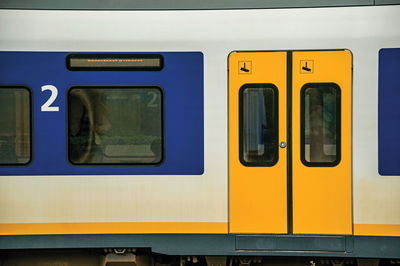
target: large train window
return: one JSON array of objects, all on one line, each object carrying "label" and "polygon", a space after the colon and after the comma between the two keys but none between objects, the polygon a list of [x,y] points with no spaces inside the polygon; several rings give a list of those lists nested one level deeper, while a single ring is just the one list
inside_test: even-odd
[{"label": "large train window", "polygon": [[340,119],[341,115],[340,110],[341,105],[340,101],[341,97],[340,87],[332,83],[310,83],[303,86],[301,90],[301,161],[307,166],[334,166],[338,164],[340,160]]},{"label": "large train window", "polygon": [[273,166],[278,160],[278,89],[272,84],[244,84],[239,91],[239,153],[241,164],[248,166]]},{"label": "large train window", "polygon": [[68,137],[69,159],[72,164],[95,164],[106,165],[110,164],[141,165],[158,164],[162,162],[163,156],[163,93],[160,87],[85,87],[72,87],[68,93],[68,112],[69,116]]},{"label": "large train window", "polygon": [[0,92],[0,165],[27,165],[31,160],[31,122],[31,107],[30,90],[22,87],[1,87]]}]

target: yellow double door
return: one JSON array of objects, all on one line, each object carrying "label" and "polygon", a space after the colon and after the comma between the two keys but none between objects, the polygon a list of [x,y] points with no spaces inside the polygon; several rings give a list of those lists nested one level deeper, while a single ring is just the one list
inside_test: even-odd
[{"label": "yellow double door", "polygon": [[351,111],[352,55],[348,50],[338,51],[290,51],[268,52],[232,52],[229,57],[229,233],[280,234],[352,234],[351,165]]}]

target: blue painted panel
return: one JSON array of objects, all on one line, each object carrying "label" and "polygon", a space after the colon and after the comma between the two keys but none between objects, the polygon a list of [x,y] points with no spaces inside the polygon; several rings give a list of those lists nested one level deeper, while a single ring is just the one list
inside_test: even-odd
[{"label": "blue painted panel", "polygon": [[[33,160],[31,164],[25,167],[0,167],[0,175],[63,175],[78,174],[93,175],[97,174],[108,175],[153,174],[185,174],[202,175],[204,166],[204,149],[203,56],[202,52],[171,52],[161,53],[164,57],[164,69],[159,72],[73,72],[66,70],[65,59],[68,53],[62,52],[0,52],[0,85],[25,85],[31,88],[33,95]],[[158,166],[74,166],[68,163],[67,154],[67,92],[68,88],[77,85],[156,85],[162,87],[164,91],[165,147],[165,157],[163,163]],[[58,96],[52,106],[59,106],[59,112],[41,112],[41,106],[46,102],[50,95],[49,91],[40,91],[43,85],[52,85],[58,88]]]},{"label": "blue painted panel", "polygon": [[379,52],[379,95],[378,128],[378,139],[379,175],[400,175],[400,48],[392,48],[390,49],[381,49]]}]

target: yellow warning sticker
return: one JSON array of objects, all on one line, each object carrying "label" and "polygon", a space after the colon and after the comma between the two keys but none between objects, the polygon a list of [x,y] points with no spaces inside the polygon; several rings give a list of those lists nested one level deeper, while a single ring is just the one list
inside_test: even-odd
[{"label": "yellow warning sticker", "polygon": [[252,72],[252,61],[239,61],[238,68],[238,73],[241,74],[251,74]]},{"label": "yellow warning sticker", "polygon": [[310,74],[314,73],[314,61],[312,60],[300,60],[300,74]]}]

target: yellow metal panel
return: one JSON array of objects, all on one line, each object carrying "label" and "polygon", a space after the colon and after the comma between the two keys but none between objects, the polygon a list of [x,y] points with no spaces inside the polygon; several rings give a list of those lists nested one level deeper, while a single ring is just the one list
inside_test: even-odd
[{"label": "yellow metal panel", "polygon": [[[229,57],[229,233],[287,233],[287,158],[286,149],[279,149],[279,160],[273,167],[247,167],[241,164],[239,160],[239,90],[245,83],[272,83],[278,88],[279,94],[279,141],[286,141],[286,98],[287,82],[286,71],[287,57],[286,52],[234,52]],[[248,73],[239,69],[245,65]]]},{"label": "yellow metal panel", "polygon": [[359,235],[378,236],[400,236],[400,224],[354,224],[354,235]]},{"label": "yellow metal panel", "polygon": [[215,222],[109,222],[111,223],[104,222],[102,223],[16,223],[0,224],[0,235],[37,235],[60,234],[167,234],[198,234],[202,233],[207,234],[226,234],[228,231],[228,224],[223,222],[219,223]]},{"label": "yellow metal panel", "polygon": [[[351,184],[351,125],[352,95],[351,91],[352,77],[352,54],[348,51],[324,51],[306,52],[293,52],[293,119],[293,203],[293,232],[300,234],[352,234]],[[336,83],[341,89],[341,161],[335,167],[308,167],[302,164],[300,157],[300,90],[305,83]],[[301,70],[305,63],[310,70],[305,72]]]}]

